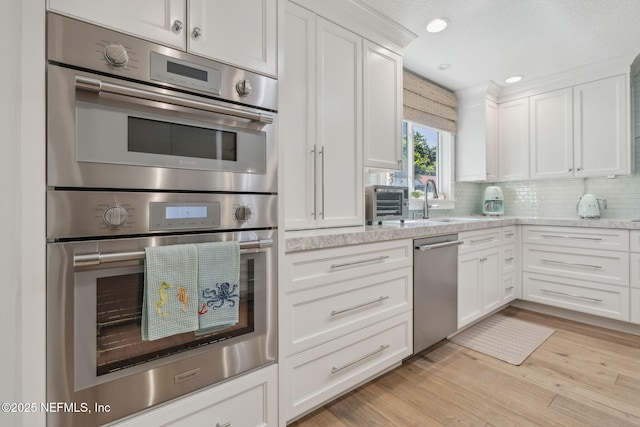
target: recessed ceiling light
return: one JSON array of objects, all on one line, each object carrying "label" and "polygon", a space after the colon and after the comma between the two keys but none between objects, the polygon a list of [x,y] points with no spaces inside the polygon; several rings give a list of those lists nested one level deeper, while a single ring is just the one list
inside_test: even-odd
[{"label": "recessed ceiling light", "polygon": [[439,70],[446,70],[450,68],[451,68],[451,64],[447,63],[442,63],[444,64],[440,64],[438,67]]},{"label": "recessed ceiling light", "polygon": [[516,75],[509,77],[506,79],[505,80],[506,83],[515,83],[520,81],[524,78],[523,77],[522,75]]},{"label": "recessed ceiling light", "polygon": [[426,30],[431,33],[435,33],[443,31],[448,26],[449,22],[449,20],[445,18],[436,18],[429,20],[426,24]]}]

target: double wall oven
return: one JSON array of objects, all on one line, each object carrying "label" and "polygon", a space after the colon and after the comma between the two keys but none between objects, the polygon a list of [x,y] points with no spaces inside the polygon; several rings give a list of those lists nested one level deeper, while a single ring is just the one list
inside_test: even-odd
[{"label": "double wall oven", "polygon": [[[276,299],[277,181],[274,123],[276,119],[276,80],[55,14],[48,14],[47,119],[47,401],[68,403],[67,410],[48,414],[48,426],[101,425],[276,361],[275,303]],[[145,276],[145,248],[227,241],[238,241],[240,256],[236,323],[216,328],[179,333],[154,340],[143,339]]]}]

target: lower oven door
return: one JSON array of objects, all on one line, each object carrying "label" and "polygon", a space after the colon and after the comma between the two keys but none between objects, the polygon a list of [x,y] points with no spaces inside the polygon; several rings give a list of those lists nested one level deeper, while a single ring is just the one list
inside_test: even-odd
[{"label": "lower oven door", "polygon": [[[99,425],[125,416],[251,370],[274,362],[276,358],[275,310],[276,230],[263,231],[63,243],[48,244],[47,327],[47,401],[68,403],[64,410],[48,413],[48,426]],[[146,246],[238,240],[241,245],[238,322],[206,333],[191,332],[174,335],[152,341],[143,341],[141,331],[142,303],[144,283],[144,261],[140,255]],[[85,265],[89,254],[100,254],[92,265]]]}]

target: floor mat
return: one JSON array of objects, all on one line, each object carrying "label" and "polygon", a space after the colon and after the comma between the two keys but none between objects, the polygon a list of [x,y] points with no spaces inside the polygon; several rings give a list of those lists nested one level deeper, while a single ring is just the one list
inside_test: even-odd
[{"label": "floor mat", "polygon": [[449,339],[454,343],[515,365],[519,365],[555,331],[553,329],[519,320],[499,314],[495,314]]}]

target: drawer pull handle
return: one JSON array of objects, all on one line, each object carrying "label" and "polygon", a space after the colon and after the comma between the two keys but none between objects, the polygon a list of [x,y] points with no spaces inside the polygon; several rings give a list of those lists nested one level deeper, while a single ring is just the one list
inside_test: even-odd
[{"label": "drawer pull handle", "polygon": [[514,235],[514,233],[510,232],[509,233],[505,233],[506,238],[507,237],[510,237]]},{"label": "drawer pull handle", "polygon": [[603,239],[602,238],[590,237],[573,236],[561,235],[540,235],[544,238],[551,238],[568,239],[589,240],[598,241],[602,241]]},{"label": "drawer pull handle", "polygon": [[231,427],[231,422],[228,422],[223,424],[217,423],[216,423],[215,427]]},{"label": "drawer pull handle", "polygon": [[495,240],[495,237],[488,237],[490,238],[476,239],[471,239],[470,242],[472,244],[489,241],[494,240]]},{"label": "drawer pull handle", "polygon": [[511,258],[506,258],[505,261],[510,262],[514,260],[515,258],[513,257],[509,257]]},{"label": "drawer pull handle", "polygon": [[541,289],[542,291],[543,292],[560,295],[578,298],[595,302],[603,302],[603,300],[601,299],[594,298],[573,294],[561,292],[548,290],[544,289]]},{"label": "drawer pull handle", "polygon": [[333,316],[340,314],[360,308],[369,305],[389,299],[389,296],[382,296],[378,298],[377,299],[356,305],[345,309],[339,310],[335,310],[331,311],[330,315]]},{"label": "drawer pull handle", "polygon": [[348,263],[338,264],[333,264],[329,267],[332,269],[335,269],[350,266],[380,261],[389,258],[389,256],[379,256],[381,257],[374,258],[358,261]]},{"label": "drawer pull handle", "polygon": [[333,367],[331,371],[332,374],[334,374],[349,367],[377,354],[381,352],[390,347],[390,345],[380,345],[380,347],[372,352],[365,355],[353,361],[339,367]]},{"label": "drawer pull handle", "polygon": [[591,268],[596,269],[600,269],[604,268],[602,266],[585,264],[575,263],[566,262],[553,260],[548,260],[542,259],[541,262],[548,263],[565,265],[578,267]]},{"label": "drawer pull handle", "polygon": [[505,290],[509,291],[515,288],[513,287],[515,286],[508,286],[510,287],[506,287]]}]

